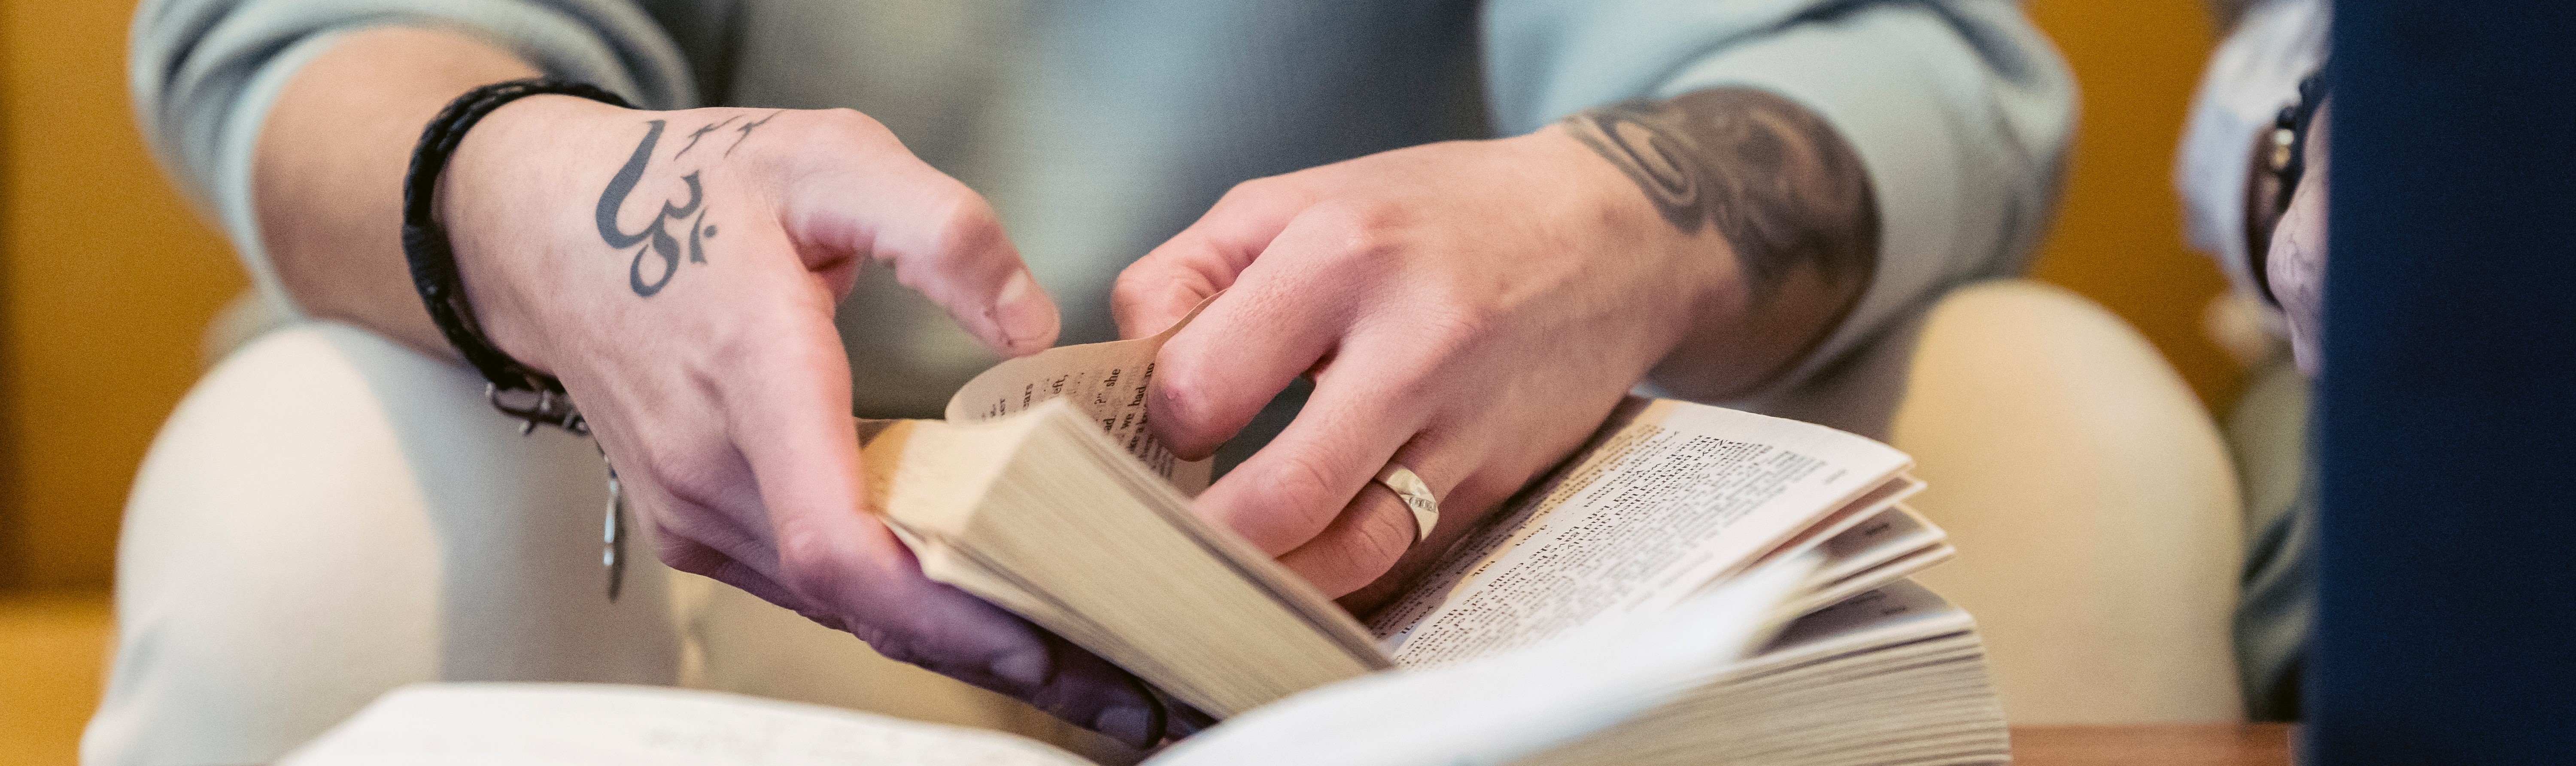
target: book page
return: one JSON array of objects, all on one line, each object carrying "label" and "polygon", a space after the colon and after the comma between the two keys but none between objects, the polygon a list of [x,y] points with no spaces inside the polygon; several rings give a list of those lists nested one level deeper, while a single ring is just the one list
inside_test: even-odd
[{"label": "book page", "polygon": [[982,424],[911,420],[886,427],[866,447],[870,491],[888,526],[914,551],[926,576],[967,590],[1067,638],[1211,715],[1228,716],[1309,688],[1392,666],[1367,631],[1345,611],[1264,554],[1191,513],[1188,498],[1114,443],[1068,401],[1050,398],[1020,413]]},{"label": "book page", "polygon": [[1818,547],[1826,562],[1815,576],[1816,583],[1829,583],[1841,580],[1913,553],[1942,545],[1946,540],[1946,533],[1906,505],[1894,504],[1862,522],[1834,535]]},{"label": "book page", "polygon": [[354,716],[280,761],[280,766],[469,766],[539,764],[550,766],[832,766],[1090,766],[1087,760],[1037,742],[996,732],[915,722],[851,711],[710,692],[639,686],[483,683],[479,684],[415,684],[387,693]]},{"label": "book page", "polygon": [[1956,556],[1956,547],[1943,543],[1910,552],[1842,578],[1822,582],[1784,608],[1784,613],[1802,615],[1819,611],[1839,604],[1864,592],[1896,584],[1910,577]]},{"label": "book page", "polygon": [[1117,444],[1193,498],[1211,483],[1212,459],[1180,461],[1150,433],[1145,400],[1160,348],[1208,305],[1205,301],[1163,332],[1146,338],[1052,348],[1034,355],[1007,360],[976,376],[951,397],[944,416],[950,422],[973,423],[1013,414],[1053,398],[1065,398],[1097,424]]},{"label": "book page", "polygon": [[1813,561],[1803,557],[1777,562],[1665,611],[1609,619],[1570,633],[1561,641],[1440,668],[1379,673],[1304,692],[1238,717],[1181,743],[1146,763],[1150,766],[1335,766],[1502,765],[1611,727],[1676,698],[1737,663],[1770,633],[1765,617],[1810,574]]},{"label": "book page", "polygon": [[1910,459],[1884,444],[1821,426],[1684,402],[1634,399],[1621,407],[1578,461],[1501,513],[1449,552],[1422,584],[1374,617],[1370,627],[1402,667],[1422,667],[1469,659],[1541,641],[1604,616],[1664,608],[1756,558],[1890,480],[1910,465]]},{"label": "book page", "polygon": [[1747,670],[1758,670],[1918,639],[1974,629],[1974,621],[1965,613],[1925,587],[1911,581],[1902,581],[1862,594],[1799,619],[1784,627],[1747,666]]}]

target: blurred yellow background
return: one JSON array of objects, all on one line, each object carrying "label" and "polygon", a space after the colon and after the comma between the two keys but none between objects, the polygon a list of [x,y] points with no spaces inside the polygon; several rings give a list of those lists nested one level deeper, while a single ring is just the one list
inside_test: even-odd
[{"label": "blurred yellow background", "polygon": [[[0,246],[0,764],[71,763],[78,732],[97,696],[109,619],[106,601],[118,519],[134,471],[157,428],[203,368],[198,344],[207,321],[247,284],[220,234],[175,191],[144,149],[126,98],[123,50],[132,3],[121,0],[0,0]],[[2137,326],[2169,357],[2213,410],[2232,400],[2239,370],[2201,331],[2202,306],[2224,286],[2213,266],[2183,246],[2169,170],[2189,93],[2212,40],[2208,17],[2194,0],[2106,4],[2081,0],[2036,0],[2028,9],[2067,54],[2083,87],[2083,122],[2055,231],[2033,273],[2094,298]]]}]

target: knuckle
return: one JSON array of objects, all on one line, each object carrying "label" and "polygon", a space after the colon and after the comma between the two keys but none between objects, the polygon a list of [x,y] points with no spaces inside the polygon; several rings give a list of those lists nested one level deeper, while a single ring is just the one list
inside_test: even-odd
[{"label": "knuckle", "polygon": [[936,221],[933,237],[935,251],[945,257],[957,257],[989,252],[1003,245],[1006,241],[1004,230],[997,216],[987,201],[958,183],[944,192],[951,197],[943,206],[943,212]]},{"label": "knuckle", "polygon": [[707,483],[708,478],[698,461],[687,459],[679,450],[656,449],[645,451],[635,462],[643,478],[655,485],[681,509],[705,507],[711,493]]},{"label": "knuckle", "polygon": [[1334,252],[1347,256],[1372,256],[1383,252],[1393,246],[1408,214],[1402,206],[1388,201],[1362,198],[1340,198],[1317,204],[1308,214]]},{"label": "knuckle", "polygon": [[652,525],[652,532],[649,536],[656,558],[672,569],[703,576],[711,576],[729,560],[705,545],[685,538],[675,530],[657,520],[647,522]]},{"label": "knuckle", "polygon": [[790,300],[764,301],[741,307],[735,315],[713,327],[716,340],[709,352],[711,363],[707,369],[698,371],[699,386],[726,393],[761,390],[759,385],[741,385],[761,378],[743,379],[736,377],[748,372],[770,372],[811,375],[806,371],[828,369],[832,359],[844,359],[837,329],[828,321],[828,314]]},{"label": "knuckle", "polygon": [[875,155],[901,143],[882,124],[862,113],[846,108],[777,111],[749,110],[742,112],[735,124],[766,119],[759,141],[746,134],[718,145],[719,149],[738,152],[755,167],[793,179],[811,180],[847,163],[851,158]]},{"label": "knuckle", "polygon": [[1467,356],[1479,345],[1492,335],[1494,319],[1487,313],[1455,301],[1435,299],[1422,302],[1421,312],[1416,318],[1411,329],[1418,348],[1436,362]]},{"label": "knuckle", "polygon": [[1163,427],[1157,431],[1177,450],[1194,453],[1207,446],[1205,434],[1218,429],[1222,425],[1213,422],[1222,407],[1221,392],[1225,389],[1221,377],[1205,365],[1164,361],[1153,370],[1155,406],[1151,414]]},{"label": "knuckle", "polygon": [[1140,260],[1124,268],[1111,287],[1111,302],[1114,310],[1135,310],[1145,307],[1164,290],[1168,289],[1169,285],[1149,278],[1156,267]]},{"label": "knuckle", "polygon": [[896,139],[891,131],[878,121],[859,111],[847,108],[833,108],[812,111],[813,118],[806,122],[806,130],[811,131],[808,145],[835,145],[853,147],[878,148]]},{"label": "knuckle", "polygon": [[1220,204],[1231,201],[1238,202],[1274,196],[1283,192],[1286,185],[1279,176],[1268,176],[1239,182],[1229,189],[1220,199]]},{"label": "knuckle", "polygon": [[1405,212],[1394,205],[1380,201],[1348,198],[1323,201],[1303,212],[1295,225],[1308,230],[1313,244],[1304,257],[1311,258],[1318,277],[1354,284],[1384,283],[1400,265],[1397,256],[1406,248]]},{"label": "knuckle", "polygon": [[1268,476],[1270,496],[1277,510],[1298,523],[1302,529],[1320,530],[1326,527],[1348,503],[1351,498],[1340,491],[1327,471],[1312,458],[1296,454],[1282,455]]},{"label": "knuckle", "polygon": [[1113,283],[1110,296],[1110,306],[1114,319],[1123,324],[1133,319],[1133,315],[1148,308],[1152,295],[1142,279],[1129,278],[1137,272],[1137,266],[1132,263]]},{"label": "knuckle", "polygon": [[1376,504],[1355,526],[1356,540],[1348,547],[1345,563],[1354,580],[1353,587],[1363,584],[1390,568],[1417,539],[1413,520],[1408,512],[1389,508],[1382,504]]},{"label": "knuckle", "polygon": [[836,603],[834,596],[840,584],[842,567],[838,566],[837,547],[826,537],[811,530],[791,526],[778,530],[775,543],[780,584],[801,596],[819,603]]}]

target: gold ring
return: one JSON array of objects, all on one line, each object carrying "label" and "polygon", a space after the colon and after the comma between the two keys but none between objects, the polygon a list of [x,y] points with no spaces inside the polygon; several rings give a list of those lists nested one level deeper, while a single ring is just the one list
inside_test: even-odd
[{"label": "gold ring", "polygon": [[1373,480],[1394,492],[1410,510],[1417,524],[1417,543],[1428,537],[1438,520],[1439,510],[1436,498],[1425,482],[1415,473],[1402,465],[1390,462],[1377,473]]}]

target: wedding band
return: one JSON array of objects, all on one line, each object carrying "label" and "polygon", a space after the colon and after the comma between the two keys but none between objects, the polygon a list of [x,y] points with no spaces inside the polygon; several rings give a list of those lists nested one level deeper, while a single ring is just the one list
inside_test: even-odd
[{"label": "wedding band", "polygon": [[1436,498],[1425,482],[1411,470],[1399,464],[1390,462],[1377,473],[1373,480],[1394,492],[1410,510],[1417,524],[1417,543],[1428,537],[1437,521],[1439,510]]}]

